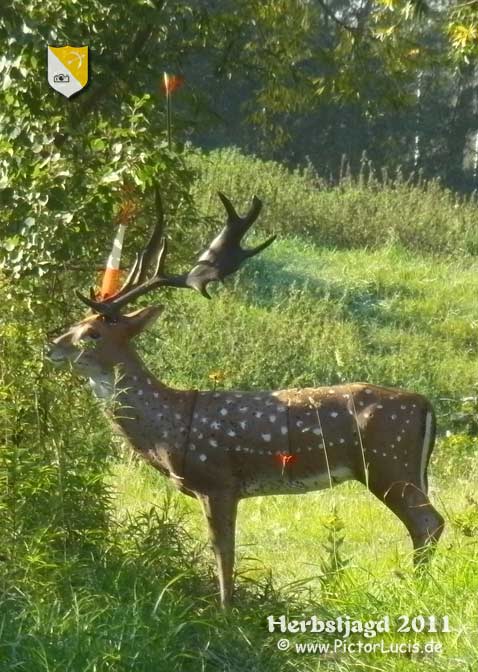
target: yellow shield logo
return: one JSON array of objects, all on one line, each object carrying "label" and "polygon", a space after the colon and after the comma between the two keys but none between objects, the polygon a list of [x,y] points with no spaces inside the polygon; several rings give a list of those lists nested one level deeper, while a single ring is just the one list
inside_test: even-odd
[{"label": "yellow shield logo", "polygon": [[83,89],[86,85],[88,81],[88,47],[75,47],[71,46],[55,47],[48,46],[48,81],[51,87],[65,96],[69,98]]}]

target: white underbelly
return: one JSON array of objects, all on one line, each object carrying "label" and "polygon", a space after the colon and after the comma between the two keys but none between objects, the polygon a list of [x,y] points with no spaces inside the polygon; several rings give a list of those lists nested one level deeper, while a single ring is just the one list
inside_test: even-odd
[{"label": "white underbelly", "polygon": [[243,484],[241,488],[241,496],[244,497],[268,495],[281,494],[298,494],[330,488],[340,483],[354,478],[352,470],[347,467],[337,467],[333,471],[310,475],[299,478],[292,478],[285,472],[283,476],[279,475],[276,477],[261,478],[260,476]]}]

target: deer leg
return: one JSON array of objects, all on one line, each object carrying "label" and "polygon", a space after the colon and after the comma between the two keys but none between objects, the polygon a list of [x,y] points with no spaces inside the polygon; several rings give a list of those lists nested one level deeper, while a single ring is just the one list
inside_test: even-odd
[{"label": "deer leg", "polygon": [[410,482],[401,481],[393,483],[384,493],[378,496],[387,506],[405,525],[412,539],[414,550],[414,562],[416,566],[428,561],[433,550],[443,531],[445,521],[432,505],[427,495],[416,485]]},{"label": "deer leg", "polygon": [[219,582],[221,607],[224,609],[230,606],[233,588],[233,578],[235,543],[235,531],[237,511],[237,498],[229,493],[220,493],[208,496],[202,495],[198,496],[207,522],[210,539],[216,558]]}]

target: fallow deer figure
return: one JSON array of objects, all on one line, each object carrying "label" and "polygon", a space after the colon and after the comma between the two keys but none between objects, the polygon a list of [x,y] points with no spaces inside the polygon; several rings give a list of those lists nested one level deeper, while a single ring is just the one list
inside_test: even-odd
[{"label": "fallow deer figure", "polygon": [[[237,501],[246,497],[279,494],[298,494],[330,487],[351,478],[364,483],[405,525],[413,541],[415,562],[422,561],[442,533],[444,521],[427,497],[427,468],[435,437],[435,415],[429,400],[419,394],[365,383],[355,383],[328,387],[266,391],[206,391],[173,389],[158,380],[143,363],[132,344],[132,339],[154,322],[163,309],[154,305],[125,314],[122,310],[136,298],[163,287],[193,288],[207,297],[207,285],[236,271],[242,262],[265,249],[274,238],[249,251],[241,247],[241,240],[259,214],[262,204],[255,196],[248,214],[241,218],[225,195],[219,194],[228,214],[226,225],[188,273],[168,276],[165,272],[166,243],[160,217],[147,245],[138,258],[119,293],[103,301],[78,295],[93,312],[51,343],[48,355],[55,363],[70,362],[78,373],[89,378],[96,395],[115,399],[107,411],[136,451],[173,482],[181,492],[197,498],[202,504],[217,562],[222,607],[229,605],[232,594]],[[154,261],[156,266],[148,279],[149,269]]]}]

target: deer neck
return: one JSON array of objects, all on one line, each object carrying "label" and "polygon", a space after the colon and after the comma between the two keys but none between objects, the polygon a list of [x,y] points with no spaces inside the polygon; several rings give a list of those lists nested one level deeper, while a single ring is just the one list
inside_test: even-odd
[{"label": "deer neck", "polygon": [[176,472],[179,468],[176,462],[181,460],[189,432],[195,393],[190,391],[182,391],[171,388],[159,381],[145,365],[135,351],[130,346],[115,363],[115,369],[106,378],[99,375],[94,379],[94,385],[99,391],[102,387],[107,387],[113,403],[108,407],[108,415],[137,451],[141,453],[158,466],[167,468],[169,472]]},{"label": "deer neck", "polygon": [[124,395],[125,390],[138,389],[154,383],[155,388],[160,389],[167,389],[151,372],[146,366],[137,353],[130,345],[121,349],[120,353],[115,353],[115,357],[113,363],[106,366],[98,366],[89,372],[89,382],[95,395],[100,398],[108,400],[117,399],[119,395]]}]

